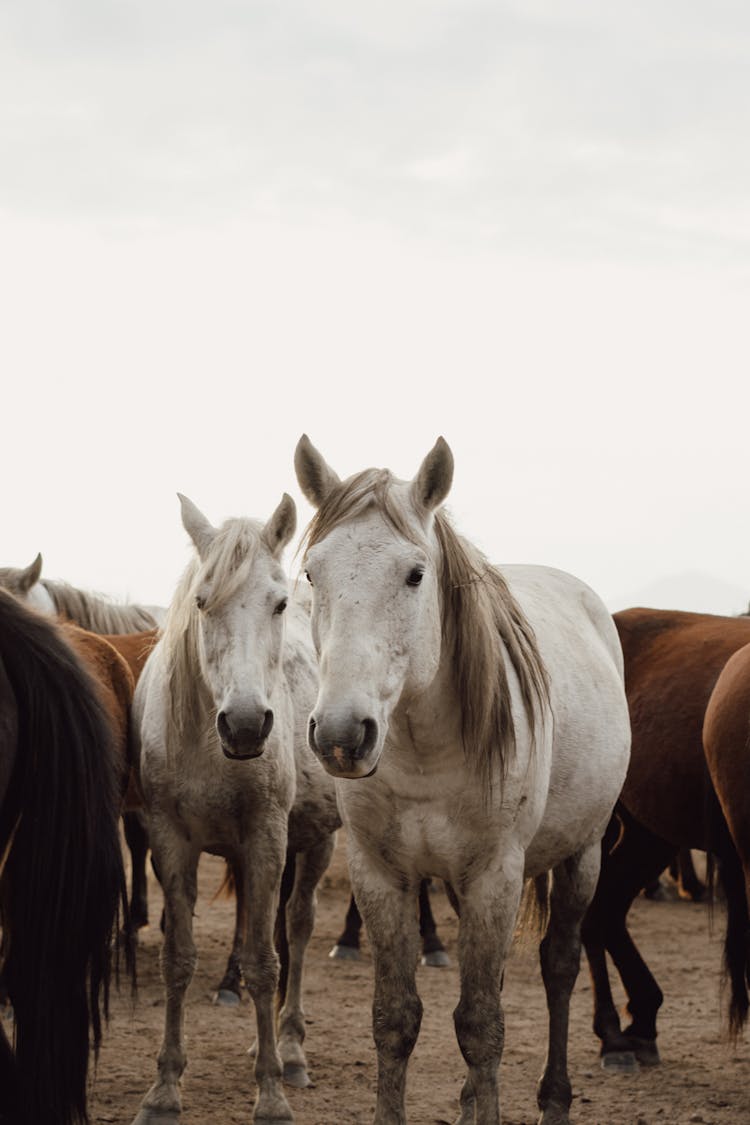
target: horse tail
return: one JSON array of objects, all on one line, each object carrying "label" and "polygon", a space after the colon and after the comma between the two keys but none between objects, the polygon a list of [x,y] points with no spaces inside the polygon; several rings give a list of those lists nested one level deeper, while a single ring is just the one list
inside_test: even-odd
[{"label": "horse tail", "polygon": [[550,873],[546,872],[536,877],[528,879],[525,884],[519,909],[516,928],[516,938],[523,946],[528,942],[537,942],[543,938],[546,932],[549,919],[550,905]]},{"label": "horse tail", "polygon": [[718,857],[718,873],[726,900],[727,922],[724,946],[724,970],[730,984],[729,1025],[730,1038],[735,1042],[746,1022],[750,1005],[748,990],[750,979],[750,922],[744,873],[740,857],[729,839]]},{"label": "horse tail", "polygon": [[7,856],[2,872],[3,926],[8,949],[4,968],[15,1021],[15,1061],[22,1121],[34,1125],[75,1125],[88,1122],[86,1090],[91,1035],[95,1053],[100,1046],[102,1015],[108,1016],[112,945],[121,902],[126,912],[125,881],[118,832],[118,774],[109,724],[92,680],[53,626],[10,599],[0,599],[0,658],[16,700],[17,742],[12,773],[0,815],[0,856]]},{"label": "horse tail", "polygon": [[723,953],[723,972],[730,985],[729,1018],[729,1033],[732,1043],[736,1041],[746,1022],[750,1008],[750,914],[748,908],[747,888],[742,861],[737,851],[714,790],[708,795],[709,807],[708,813],[712,851],[709,855],[707,866],[707,882],[710,908],[713,912],[717,881],[721,887],[726,902],[727,919]]}]

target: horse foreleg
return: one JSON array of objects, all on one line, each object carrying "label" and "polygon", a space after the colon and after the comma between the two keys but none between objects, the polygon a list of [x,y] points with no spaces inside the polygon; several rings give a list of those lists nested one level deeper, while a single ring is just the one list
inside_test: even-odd
[{"label": "horse foreleg", "polygon": [[422,941],[422,964],[431,967],[445,967],[450,964],[450,960],[438,935],[435,921],[432,912],[430,898],[430,879],[425,879],[420,882],[419,895],[419,918],[420,934]]},{"label": "horse foreleg", "polygon": [[572,1091],[568,1073],[567,1055],[570,997],[580,968],[581,922],[595,892],[601,861],[601,843],[597,841],[554,868],[550,906],[550,916],[547,931],[540,945],[540,960],[549,1014],[549,1035],[546,1065],[538,1087],[537,1098],[541,1112],[540,1125],[568,1125]]},{"label": "horse foreleg", "polygon": [[292,1086],[305,1087],[310,1084],[303,1044],[305,1036],[304,1015],[302,1004],[302,983],[304,954],[312,933],[315,919],[316,888],[331,859],[334,842],[333,835],[328,835],[312,848],[296,856],[296,872],[293,890],[286,909],[286,930],[288,953],[288,977],[282,988],[283,1004],[280,1014],[279,1031],[279,1049],[283,1064],[284,1081]]},{"label": "horse foreleg", "polygon": [[377,1094],[374,1125],[405,1125],[405,1086],[407,1065],[418,1035],[422,1017],[422,1005],[416,990],[416,971],[419,954],[419,935],[415,906],[416,888],[406,889],[394,885],[379,873],[356,862],[350,852],[350,865],[355,892],[368,933],[374,961],[373,1032],[377,1055]]},{"label": "horse foreleg", "polygon": [[490,871],[460,890],[454,885],[460,909],[458,948],[461,984],[460,1000],[453,1014],[457,1038],[468,1069],[461,1095],[461,1111],[459,1125],[499,1125],[500,1117],[497,1074],[504,1043],[504,1019],[501,998],[501,984],[505,960],[510,946],[523,883],[523,859],[508,854],[502,868]]},{"label": "horse foreleg", "polygon": [[278,840],[274,838],[269,824],[264,825],[267,835],[249,841],[245,861],[236,865],[236,875],[245,881],[247,907],[247,923],[242,961],[246,986],[254,1001],[257,1029],[257,1039],[254,1074],[258,1090],[253,1119],[256,1125],[281,1125],[294,1119],[282,1086],[282,1063],[277,1044],[275,1021],[275,997],[279,979],[279,960],[274,946],[273,933],[285,854],[285,819]]},{"label": "horse foreleg", "polygon": [[192,930],[193,912],[197,895],[197,869],[199,854],[177,835],[163,831],[152,832],[152,848],[156,854],[165,903],[165,930],[161,961],[166,996],[164,1034],[157,1065],[157,1080],[146,1095],[133,1125],[175,1125],[179,1122],[182,1105],[179,1083],[187,1061],[184,1037],[184,997],[193,975],[196,962],[196,952]]}]

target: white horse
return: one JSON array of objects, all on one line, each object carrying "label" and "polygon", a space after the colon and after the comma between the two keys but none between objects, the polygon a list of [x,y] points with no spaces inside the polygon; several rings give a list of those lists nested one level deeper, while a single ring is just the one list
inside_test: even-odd
[{"label": "white horse", "polygon": [[[197,551],[178,587],[161,636],[138,683],[134,711],[140,742],[140,776],[147,809],[152,852],[165,897],[165,936],[162,960],[166,989],[165,1029],[156,1079],[135,1119],[136,1125],[178,1123],[181,1110],[180,1079],[187,1061],[183,1033],[185,995],[197,958],[191,929],[200,852],[224,855],[231,864],[237,893],[239,941],[235,945],[257,1017],[256,1079],[258,1091],[254,1120],[257,1125],[275,1125],[293,1120],[281,1079],[307,1086],[301,989],[302,957],[313,926],[315,888],[329,861],[339,820],[332,783],[306,746],[305,727],[317,685],[307,609],[290,598],[279,557],[295,530],[296,515],[293,501],[286,494],[268,522],[230,519],[217,531],[187,498],[181,497],[183,523]],[[280,972],[273,937],[284,859],[297,853],[296,876],[285,919],[290,943],[287,997],[279,1016],[279,1043],[273,1006]]]},{"label": "white horse", "polygon": [[548,926],[539,951],[550,1016],[547,1062],[537,1093],[543,1125],[567,1123],[572,1093],[567,1071],[568,1002],[579,969],[581,920],[596,888],[603,834],[626,774],[630,735],[620,647],[612,619],[597,596],[576,578],[548,568],[517,566],[497,570],[455,532],[440,507],[452,483],[453,457],[440,438],[411,482],[398,481],[387,471],[368,470],[342,482],[304,435],[294,455],[300,488],[318,511],[307,532],[305,564],[313,595],[312,625],[321,674],[319,695],[309,723],[308,742],[336,781],[339,804],[348,833],[350,873],[374,954],[373,1030],[379,1063],[375,1125],[404,1125],[406,1067],[421,1024],[421,1004],[414,985],[419,941],[413,900],[422,877],[440,876],[448,883],[459,914],[460,1000],[454,1014],[457,1038],[468,1068],[460,1099],[460,1125],[499,1125],[497,1072],[504,1040],[500,985],[525,879],[533,878],[540,907],[548,908]]}]

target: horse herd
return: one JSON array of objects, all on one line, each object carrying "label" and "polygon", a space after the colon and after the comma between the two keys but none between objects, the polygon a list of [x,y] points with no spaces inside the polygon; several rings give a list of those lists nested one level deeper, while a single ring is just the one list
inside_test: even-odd
[{"label": "horse herd", "polygon": [[[268,520],[231,519],[216,529],[188,498],[180,497],[182,521],[195,549],[162,622],[137,607],[115,607],[41,577],[41,558],[24,570],[0,569],[0,684],[0,851],[1,987],[15,1017],[13,1046],[0,1029],[0,1122],[15,1125],[73,1125],[87,1121],[88,1055],[100,1045],[112,971],[133,972],[137,928],[145,922],[145,859],[148,848],[163,894],[165,1021],[155,1080],[135,1113],[133,1125],[175,1125],[180,1121],[186,991],[197,961],[192,931],[200,853],[224,856],[236,901],[236,928],[219,997],[229,1002],[247,987],[256,1011],[254,1125],[281,1125],[294,1119],[283,1085],[308,1086],[302,995],[303,956],[313,928],[316,887],[331,858],[335,830],[345,823],[352,889],[373,950],[373,1034],[378,1058],[374,1125],[405,1124],[405,1075],[423,1013],[415,982],[421,943],[417,899],[430,876],[442,879],[459,920],[460,997],[453,1018],[467,1073],[460,1094],[459,1125],[499,1125],[498,1068],[503,1048],[502,979],[518,916],[537,929],[549,1017],[547,1060],[537,1091],[541,1125],[565,1125],[571,1102],[567,1049],[569,1003],[584,943],[594,986],[594,1024],[605,1069],[626,1070],[658,1062],[656,1018],[663,996],[628,932],[625,917],[634,898],[684,847],[709,852],[709,881],[720,878],[728,911],[724,958],[731,984],[729,1027],[736,1037],[748,1015],[750,852],[750,619],[637,609],[611,615],[587,585],[557,570],[527,566],[494,567],[455,531],[442,506],[452,485],[453,457],[440,438],[410,482],[370,469],[342,481],[304,435],[294,453],[298,483],[316,511],[302,544],[306,582],[290,590],[280,559],[296,528],[295,504],[286,493]],[[630,1022],[623,1030],[610,992],[606,953],[623,979]],[[132,891],[128,903],[117,819],[122,813],[132,857]]]}]

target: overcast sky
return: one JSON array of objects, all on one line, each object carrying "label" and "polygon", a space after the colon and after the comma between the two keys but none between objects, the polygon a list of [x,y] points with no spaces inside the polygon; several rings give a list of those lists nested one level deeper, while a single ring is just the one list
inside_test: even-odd
[{"label": "overcast sky", "polygon": [[186,492],[215,523],[234,513],[267,517],[286,488],[308,519],[291,467],[294,445],[303,429],[342,476],[375,463],[410,477],[440,432],[455,450],[456,477],[449,503],[457,526],[496,560],[552,563],[585,578],[613,605],[670,576],[709,574],[718,583],[707,610],[738,611],[750,597],[750,144],[750,8],[744,1],[518,2],[379,0],[379,4],[160,0],[6,0],[0,7],[0,265],[3,527],[1,564],[22,565],[42,549],[46,575],[132,599],[166,603],[188,556],[175,491]]}]

